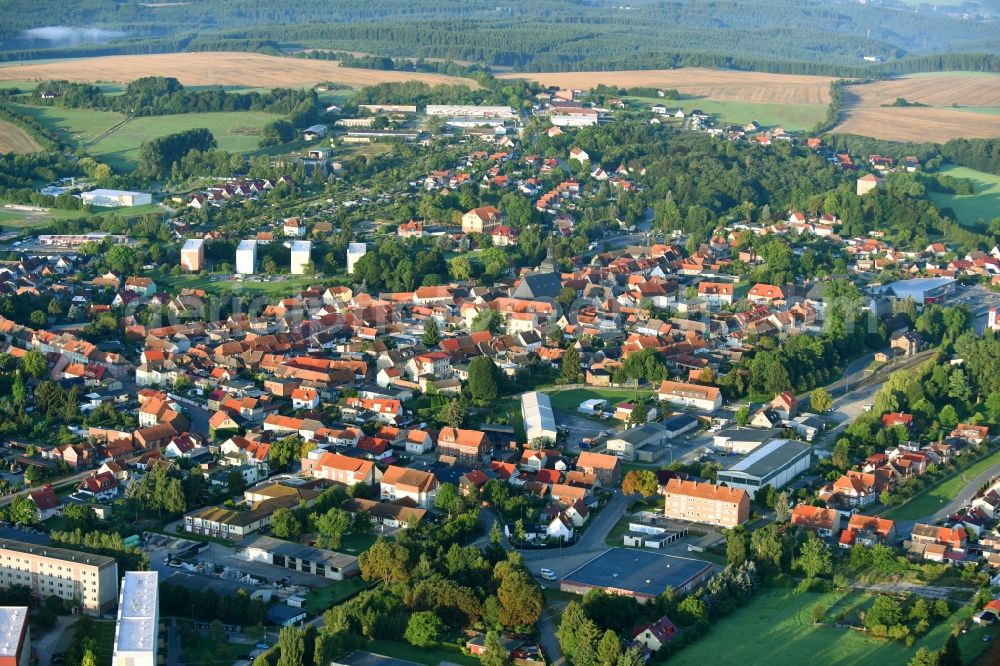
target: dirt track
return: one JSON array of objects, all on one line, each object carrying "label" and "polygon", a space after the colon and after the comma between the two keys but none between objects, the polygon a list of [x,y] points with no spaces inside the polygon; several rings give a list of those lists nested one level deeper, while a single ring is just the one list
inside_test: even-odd
[{"label": "dirt track", "polygon": [[42,147],[37,143],[33,137],[21,128],[6,121],[0,120],[0,153],[12,153],[24,154],[41,151]]}]

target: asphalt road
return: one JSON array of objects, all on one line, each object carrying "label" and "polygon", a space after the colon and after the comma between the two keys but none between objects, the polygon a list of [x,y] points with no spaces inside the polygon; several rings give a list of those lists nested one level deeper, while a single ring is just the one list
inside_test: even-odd
[{"label": "asphalt road", "polygon": [[605,507],[593,517],[592,522],[586,529],[577,543],[560,548],[521,550],[525,562],[530,566],[534,565],[551,569],[560,577],[578,566],[585,561],[608,549],[605,540],[608,533],[625,514],[630,502],[634,499],[617,491]]}]

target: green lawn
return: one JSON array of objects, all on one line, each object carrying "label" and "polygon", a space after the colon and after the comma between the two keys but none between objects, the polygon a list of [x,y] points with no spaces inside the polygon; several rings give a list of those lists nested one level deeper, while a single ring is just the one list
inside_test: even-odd
[{"label": "green lawn", "polygon": [[968,468],[945,479],[937,485],[923,491],[907,502],[887,512],[882,516],[894,520],[914,520],[924,518],[932,515],[951,499],[974,478],[988,469],[993,465],[1000,463],[1000,450],[997,450]]},{"label": "green lawn", "polygon": [[357,555],[369,549],[375,542],[377,538],[377,534],[363,534],[349,533],[343,536],[340,547],[335,550],[342,552]]},{"label": "green lawn", "polygon": [[96,640],[97,644],[97,662],[98,666],[106,666],[111,664],[113,655],[115,631],[115,621],[95,621],[93,628],[93,636]]},{"label": "green lawn", "polygon": [[572,389],[561,391],[545,390],[549,394],[553,409],[575,414],[583,401],[591,399],[603,399],[608,401],[608,407],[613,408],[616,403],[633,399],[639,396],[643,397],[651,395],[653,391],[649,389],[622,389],[589,388],[585,389]]},{"label": "green lawn", "polygon": [[942,168],[940,172],[956,178],[966,178],[975,182],[976,195],[955,195],[929,191],[929,196],[938,208],[952,208],[958,222],[965,226],[973,226],[1000,217],[1000,176],[986,173],[965,167],[950,166]]},{"label": "green lawn", "polygon": [[[837,593],[801,593],[791,589],[780,588],[763,590],[746,606],[715,623],[707,635],[671,658],[670,663],[680,666],[710,663],[773,664],[822,664],[826,666],[861,666],[869,664],[881,666],[905,666],[920,646],[935,650],[942,646],[949,632],[955,625],[971,616],[971,607],[964,606],[908,648],[901,642],[890,642],[868,637],[855,631],[828,626],[812,626],[811,610],[818,602],[829,608],[828,619],[840,611],[851,617],[872,603],[869,595]],[[959,639],[963,658],[967,660],[981,652],[984,629],[974,627]]]},{"label": "green lawn", "polygon": [[520,407],[520,396],[513,396],[499,399],[493,403],[490,415],[487,420],[490,422],[503,422],[513,426],[515,430],[515,435],[518,441],[526,441],[526,437],[522,414]]},{"label": "green lawn", "polygon": [[312,590],[306,597],[306,608],[311,613],[320,613],[339,603],[370,585],[359,578],[352,578]]},{"label": "green lawn", "polygon": [[[192,274],[175,276],[171,275],[165,275],[155,278],[159,285],[177,289],[187,288],[204,290],[208,293],[219,293],[226,289],[234,292],[256,294],[290,296],[297,291],[315,285],[321,285],[331,282],[330,280],[319,280],[315,277],[305,276],[282,276],[282,279],[273,279],[269,281],[248,280],[238,281],[227,279],[212,280],[212,275],[202,276]],[[225,277],[232,277],[228,273]]]},{"label": "green lawn", "polygon": [[477,666],[481,663],[478,658],[462,654],[457,646],[449,645],[443,645],[435,649],[417,648],[406,643],[383,640],[373,640],[364,648],[371,653],[399,659],[406,660],[430,666],[437,666],[442,662],[449,662],[462,665]]},{"label": "green lawn", "polygon": [[243,655],[250,653],[254,648],[253,644],[227,642],[219,644],[210,643],[205,632],[195,629],[192,623],[184,621],[178,622],[182,655],[180,655],[182,663],[215,666],[229,666]]},{"label": "green lawn", "polygon": [[825,117],[826,107],[822,105],[752,103],[732,101],[719,101],[698,97],[682,96],[681,100],[666,100],[657,98],[629,97],[628,100],[650,105],[660,103],[664,104],[669,109],[682,108],[686,113],[698,108],[706,113],[719,124],[737,124],[744,125],[755,119],[764,128],[782,127],[787,130],[808,130],[815,126]]},{"label": "green lawn", "polygon": [[125,116],[116,112],[19,105],[18,110],[32,116],[68,141],[78,143],[91,154],[119,169],[130,169],[136,166],[140,144],[161,136],[195,128],[206,128],[213,132],[220,149],[234,152],[249,152],[258,149],[258,135],[261,127],[280,116],[261,112],[197,113],[135,118],[123,123]]}]

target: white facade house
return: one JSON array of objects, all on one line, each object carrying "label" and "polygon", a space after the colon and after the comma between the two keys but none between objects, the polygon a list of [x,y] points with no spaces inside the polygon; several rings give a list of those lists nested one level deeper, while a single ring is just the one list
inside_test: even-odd
[{"label": "white facade house", "polygon": [[125,572],[121,588],[113,654],[113,666],[157,666],[157,652],[159,615],[158,600],[158,575],[157,571],[141,572]]},{"label": "white facade house", "polygon": [[236,273],[243,275],[253,275],[256,270],[257,250],[256,241],[251,239],[249,240],[242,240],[236,250]]},{"label": "white facade house", "polygon": [[298,240],[292,242],[291,251],[290,272],[294,275],[302,275],[306,272],[306,268],[311,260],[311,241],[304,241]]},{"label": "white facade house", "polygon": [[498,118],[513,119],[517,117],[517,113],[513,107],[507,106],[450,105],[429,105],[426,106],[425,112],[429,116],[443,116],[452,117],[459,116],[483,118]]},{"label": "white facade house", "polygon": [[364,243],[350,243],[347,252],[347,272],[349,275],[353,274],[355,265],[367,252],[367,245]]}]

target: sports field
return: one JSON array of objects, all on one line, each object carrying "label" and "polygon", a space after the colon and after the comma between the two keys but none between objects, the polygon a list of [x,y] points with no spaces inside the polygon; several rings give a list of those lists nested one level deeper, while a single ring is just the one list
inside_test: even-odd
[{"label": "sports field", "polygon": [[158,137],[192,128],[207,128],[213,133],[221,149],[233,152],[248,152],[256,149],[259,142],[257,136],[262,127],[280,116],[261,112],[197,113],[127,119],[124,115],[114,112],[19,105],[18,110],[33,116],[68,141],[79,145],[91,154],[119,170],[135,168],[138,157],[140,145]]},{"label": "sports field", "polygon": [[437,74],[389,71],[342,67],[338,62],[235,52],[188,52],[180,53],[141,55],[122,55],[33,62],[0,66],[0,81],[33,81],[57,79],[91,82],[128,82],[146,76],[176,77],[182,84],[194,86],[216,85],[264,88],[287,87],[308,87],[323,82],[343,83],[356,88],[385,82],[417,80],[433,84],[444,83],[477,86],[473,80]]},{"label": "sports field", "polygon": [[949,166],[941,169],[941,172],[957,178],[969,179],[975,182],[976,195],[955,195],[943,193],[931,192],[930,197],[939,208],[952,208],[959,223],[968,226],[976,225],[981,221],[988,222],[1000,216],[1000,176],[962,167]]},{"label": "sports field", "polygon": [[[857,618],[857,614],[872,603],[871,595],[836,593],[802,593],[786,588],[763,590],[746,606],[716,622],[705,637],[673,656],[669,662],[678,666],[700,666],[707,663],[774,664],[821,664],[825,666],[905,666],[920,647],[939,649],[956,623],[971,616],[971,608],[966,606],[959,609],[908,648],[900,641],[891,642],[868,637],[856,631],[828,626],[813,626],[810,610],[819,602],[829,609],[827,617],[832,619],[838,612],[844,612],[847,618]],[[986,630],[974,626],[959,639],[963,659],[971,659],[983,649],[982,637]]]},{"label": "sports field", "polygon": [[586,389],[571,389],[560,391],[543,390],[549,395],[553,409],[575,414],[581,403],[589,399],[603,399],[608,401],[609,407],[613,407],[617,402],[632,400],[638,396],[643,397],[652,395],[652,391],[648,389],[622,389],[588,388]]}]

